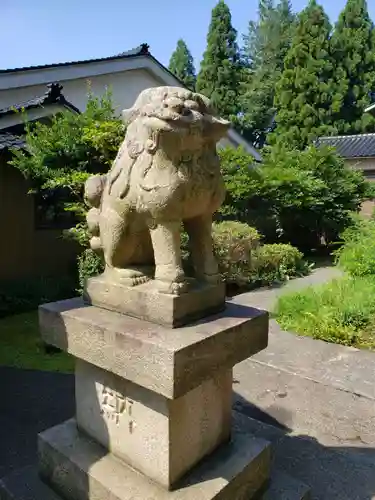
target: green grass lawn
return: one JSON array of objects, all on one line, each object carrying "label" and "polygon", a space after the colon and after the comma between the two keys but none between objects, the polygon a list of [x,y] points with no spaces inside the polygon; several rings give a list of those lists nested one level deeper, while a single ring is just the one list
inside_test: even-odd
[{"label": "green grass lawn", "polygon": [[282,295],[279,299],[276,307],[275,316],[282,328],[303,335],[330,342],[362,348],[375,349],[375,276],[357,277],[350,277],[346,276],[322,285],[309,287],[300,291]]},{"label": "green grass lawn", "polygon": [[74,368],[74,362],[72,357],[65,353],[46,353],[39,333],[38,316],[37,311],[33,311],[0,319],[0,366],[7,366],[48,371],[68,372],[72,372]]}]

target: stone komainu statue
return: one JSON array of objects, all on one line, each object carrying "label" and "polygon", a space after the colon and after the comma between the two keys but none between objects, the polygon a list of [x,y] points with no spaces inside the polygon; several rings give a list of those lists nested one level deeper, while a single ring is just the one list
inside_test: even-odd
[{"label": "stone komainu statue", "polygon": [[91,236],[91,246],[94,250],[103,252],[108,277],[134,286],[153,278],[158,290],[166,293],[179,294],[188,290],[189,282],[185,277],[181,262],[180,233],[183,224],[188,234],[196,280],[213,283],[218,281],[217,264],[213,255],[211,231],[212,215],[220,206],[224,198],[225,191],[215,144],[227,131],[229,122],[215,116],[208,99],[201,95],[179,87],[161,87],[146,89],[140,94],[132,108],[123,112],[123,117],[127,127],[126,135],[108,175],[90,177],[85,186],[85,199],[91,207],[86,217]]}]

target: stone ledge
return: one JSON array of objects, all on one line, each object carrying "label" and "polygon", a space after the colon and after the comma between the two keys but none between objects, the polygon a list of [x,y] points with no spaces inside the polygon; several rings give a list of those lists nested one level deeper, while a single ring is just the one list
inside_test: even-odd
[{"label": "stone ledge", "polygon": [[202,462],[188,474],[175,491],[168,491],[141,474],[130,468],[123,462],[115,458],[101,447],[78,432],[74,419],[39,434],[40,471],[43,478],[65,498],[77,500],[97,499],[106,500],[211,500],[215,499],[226,500],[249,500],[263,487],[269,478],[271,457],[269,442],[248,436],[236,436],[230,444],[224,446]]},{"label": "stone ledge", "polygon": [[70,353],[75,356],[171,399],[182,396],[215,374],[218,369],[222,370],[230,368],[265,348],[268,342],[268,313],[248,307],[228,303],[225,311],[184,327],[172,329],[96,307],[86,305],[78,298],[42,305],[39,309],[40,324],[42,337],[46,342]]},{"label": "stone ledge", "polygon": [[180,295],[172,295],[158,292],[153,286],[153,280],[137,286],[128,286],[107,279],[103,275],[87,280],[84,295],[84,299],[88,304],[103,308],[148,321],[174,328],[218,312],[225,308],[225,285],[221,283],[214,285],[198,286]]}]

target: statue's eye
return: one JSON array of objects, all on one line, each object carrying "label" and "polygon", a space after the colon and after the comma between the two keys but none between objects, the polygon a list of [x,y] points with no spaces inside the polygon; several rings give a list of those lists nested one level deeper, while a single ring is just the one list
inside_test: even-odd
[{"label": "statue's eye", "polygon": [[181,114],[184,116],[189,116],[187,115],[191,114],[191,109],[190,109],[186,107],[185,106],[182,110]]}]

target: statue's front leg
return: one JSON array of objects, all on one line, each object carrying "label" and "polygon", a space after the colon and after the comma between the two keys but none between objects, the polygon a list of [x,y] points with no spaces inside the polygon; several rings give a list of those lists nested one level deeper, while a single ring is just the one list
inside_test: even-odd
[{"label": "statue's front leg", "polygon": [[220,279],[217,262],[213,254],[212,233],[212,215],[208,214],[184,221],[184,225],[189,237],[189,242],[192,260],[197,280],[210,283],[218,283]]},{"label": "statue's front leg", "polygon": [[181,227],[180,222],[162,222],[153,227],[150,231],[153,246],[155,262],[155,283],[160,292],[175,294],[179,294],[185,292],[187,288],[187,283],[181,261],[181,234],[180,236]]}]

